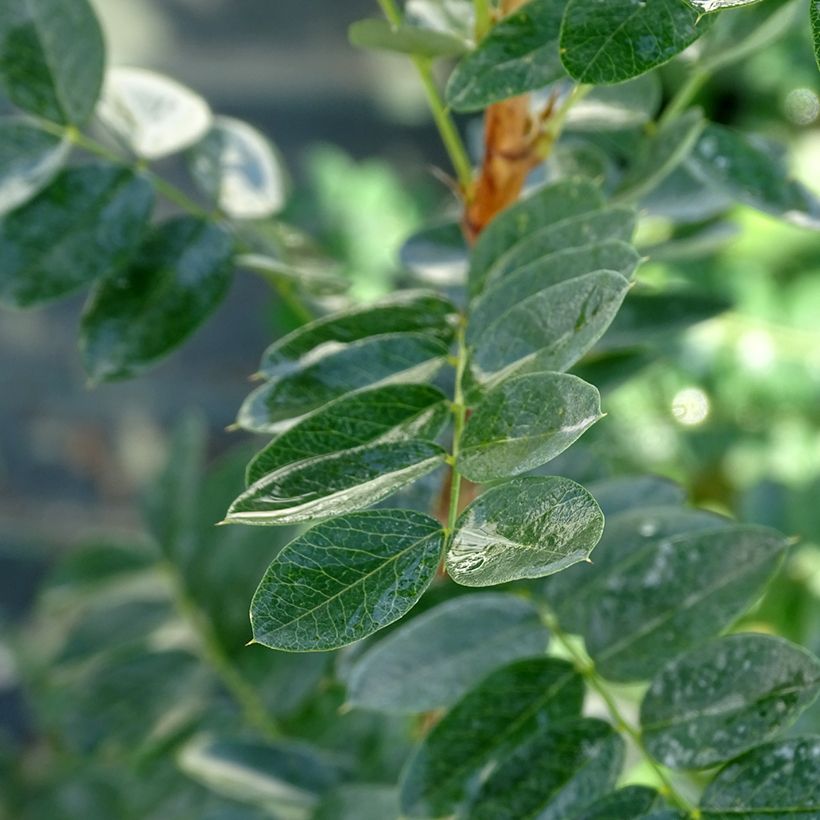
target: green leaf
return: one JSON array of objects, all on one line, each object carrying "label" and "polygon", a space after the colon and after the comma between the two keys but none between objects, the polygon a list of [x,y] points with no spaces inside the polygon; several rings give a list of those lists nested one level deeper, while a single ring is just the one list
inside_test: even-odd
[{"label": "green leaf", "polygon": [[667,664],[654,679],[641,705],[641,723],[644,740],[652,756],[668,767],[693,769],[709,767],[730,759],[773,737],[793,723],[797,716],[812,703],[820,690],[820,662],[804,649],[777,637],[759,634],[737,634],[720,638],[697,648]]},{"label": "green leaf", "polygon": [[0,216],[22,205],[48,185],[64,164],[70,152],[70,144],[66,140],[44,131],[31,121],[16,117],[1,117],[0,122]]},{"label": "green leaf", "polygon": [[730,8],[754,4],[762,0],[687,0],[702,12],[707,13],[719,11]]},{"label": "green leaf", "polygon": [[100,93],[105,65],[105,48],[99,23],[87,0],[14,0],[2,4],[0,11],[0,79],[11,101],[20,108],[54,122],[82,125],[90,118]]},{"label": "green leaf", "polygon": [[430,58],[445,57],[459,57],[469,50],[469,43],[460,37],[450,33],[408,24],[403,24],[397,27],[392,25],[386,20],[377,18],[361,20],[352,24],[347,31],[351,45],[362,48],[384,50]]},{"label": "green leaf", "polygon": [[417,382],[430,378],[443,366],[448,354],[448,346],[435,337],[418,333],[395,333],[364,338],[348,344],[327,344],[320,349],[317,356],[304,357],[292,370],[257,389],[245,401],[240,410],[238,424],[248,430],[276,433],[288,429],[301,417],[354,390],[390,383]]},{"label": "green leaf", "polygon": [[588,489],[599,505],[607,518],[632,509],[683,504],[686,498],[686,493],[679,485],[670,480],[654,476],[623,476],[618,478],[607,479],[588,485]]},{"label": "green leaf", "polygon": [[385,712],[418,713],[453,704],[492,670],[519,659],[543,655],[550,639],[534,605],[512,595],[496,593],[476,593],[446,602],[416,617],[370,649],[356,662],[348,678],[348,700],[351,705]]},{"label": "green leaf", "polygon": [[586,274],[602,270],[610,270],[619,273],[626,279],[630,279],[640,263],[640,257],[633,247],[620,240],[609,240],[604,242],[578,247],[572,247],[550,253],[505,275],[496,277],[489,281],[487,289],[481,293],[471,306],[466,338],[468,344],[472,345],[490,325],[507,311],[525,299],[552,285]]},{"label": "green leaf", "polygon": [[751,141],[747,136],[717,124],[709,124],[699,140],[688,163],[689,169],[706,185],[728,194],[739,202],[807,228],[820,229],[820,200],[799,182],[788,178],[777,163],[773,162],[769,153]]},{"label": "green leaf", "polygon": [[66,170],[47,188],[31,201],[4,217],[0,224],[0,300],[14,307],[29,307],[58,299],[101,277],[115,275],[131,257],[141,240],[155,200],[150,184],[130,171],[113,166],[88,165]]},{"label": "green leaf", "polygon": [[615,131],[640,127],[653,120],[660,107],[662,98],[662,87],[657,74],[645,74],[633,80],[610,86],[603,86],[592,88],[589,93],[573,105],[568,113],[566,121],[566,129],[573,131]]},{"label": "green leaf", "polygon": [[405,291],[372,304],[359,306],[321,318],[299,328],[271,345],[264,353],[260,369],[267,377],[286,374],[298,367],[304,356],[311,353],[311,360],[326,350],[335,350],[338,346],[385,334],[412,333],[426,333],[448,343],[453,337],[454,330],[451,319],[457,311],[451,302],[436,294],[423,291]]},{"label": "green leaf", "polygon": [[409,237],[403,244],[399,254],[401,264],[409,270],[421,281],[437,287],[462,287],[466,279],[468,267],[468,252],[461,225],[453,221],[445,221],[424,227]]},{"label": "green leaf", "polygon": [[653,351],[648,347],[643,349],[639,348],[590,353],[580,362],[572,368],[573,374],[592,384],[596,385],[602,396],[607,393],[616,389],[639,373],[646,367],[654,361]]},{"label": "green leaf", "polygon": [[689,156],[706,125],[701,109],[690,109],[661,128],[641,145],[638,155],[614,194],[614,200],[624,202],[637,200],[652,190]]},{"label": "green leaf", "polygon": [[493,672],[465,695],[431,731],[406,765],[401,784],[401,808],[404,816],[415,817],[467,816],[472,798],[489,772],[501,764],[519,746],[557,722],[580,716],[584,695],[583,681],[570,664],[555,658],[536,658],[518,661]]},{"label": "green leaf", "polygon": [[405,17],[408,22],[430,29],[447,32],[460,36],[464,39],[471,39],[474,33],[475,21],[474,9],[472,0],[405,0]]},{"label": "green leaf", "polygon": [[394,786],[353,783],[340,786],[330,793],[323,800],[311,820],[381,820],[398,817],[400,813],[398,793]]},{"label": "green leaf", "polygon": [[[587,630],[589,619],[605,586],[612,575],[628,572],[634,558],[647,551],[653,555],[660,544],[675,536],[693,536],[703,530],[715,530],[729,521],[712,513],[675,506],[662,506],[667,503],[678,504],[681,500],[678,488],[672,483],[655,484],[651,478],[646,501],[633,495],[647,487],[647,478],[616,490],[616,498],[607,502],[606,489],[602,492],[593,485],[589,490],[598,500],[607,518],[605,531],[596,551],[594,563],[576,566],[546,580],[543,587],[545,597],[564,628],[572,632],[583,633]],[[650,506],[654,497],[660,506]],[[630,505],[619,513],[620,506],[625,504]]]},{"label": "green leaf", "polygon": [[444,535],[440,525],[430,517],[413,511],[377,510],[352,514],[319,524],[290,543],[270,566],[253,597],[251,612],[254,640],[270,648],[291,651],[311,651],[333,649],[352,643],[396,621],[414,606],[435,575],[443,545]]},{"label": "green leaf", "polygon": [[727,627],[755,602],[777,569],[788,541],[777,532],[762,527],[734,526],[729,528],[652,540],[647,546],[632,555],[632,559],[612,569],[607,578],[600,586],[591,610],[585,636],[587,648],[602,675],[617,681],[640,680],[652,675],[668,660]]},{"label": "green leaf", "polygon": [[540,820],[562,820],[572,817],[614,786],[623,764],[625,743],[609,724],[596,719],[582,718],[561,723],[536,734],[501,762],[479,789],[469,814],[470,820],[519,820],[524,817],[536,817]]},{"label": "green leaf", "polygon": [[184,772],[213,791],[232,799],[265,807],[277,817],[309,818],[322,796],[342,780],[341,770],[327,755],[303,745],[267,744],[245,740],[198,737],[186,744],[179,755],[179,764]]},{"label": "green leaf", "polygon": [[652,0],[645,2],[630,0],[568,0],[560,41],[562,59],[567,72],[578,82],[595,85],[610,85],[634,78],[670,60],[690,45],[705,31],[707,24],[698,11],[682,0]]},{"label": "green leaf", "polygon": [[610,271],[597,271],[546,288],[520,302],[491,324],[481,336],[471,352],[471,367],[481,383],[496,383],[516,371],[566,370],[579,360],[603,335],[618,311],[631,285],[621,274]]},{"label": "green leaf", "polygon": [[474,411],[466,425],[458,456],[458,468],[469,480],[480,483],[519,474],[545,464],[565,450],[601,417],[600,398],[596,388],[572,375],[546,372],[526,374],[506,380],[491,390]]},{"label": "green leaf", "polygon": [[123,143],[139,157],[149,160],[156,160],[189,148],[206,136],[213,122],[209,106],[202,97],[169,77],[141,68],[117,67],[108,72],[97,116]]},{"label": "green leaf", "polygon": [[[481,234],[472,252],[469,278],[471,295],[481,292],[490,269],[500,256],[533,232],[578,215],[598,210],[604,206],[603,196],[593,183],[585,179],[568,179],[545,187],[501,212]],[[553,249],[570,246],[566,244]]]},{"label": "green leaf", "polygon": [[207,135],[191,150],[190,165],[192,174],[199,187],[222,212],[235,219],[262,219],[278,213],[284,206],[287,194],[287,175],[279,156],[263,134],[243,121],[227,117],[217,117]]},{"label": "green leaf", "polygon": [[501,281],[506,275],[537,262],[542,258],[562,250],[592,246],[611,240],[629,242],[635,229],[636,213],[630,208],[613,208],[599,210],[564,219],[528,235],[497,259],[487,274],[487,283]]},{"label": "green leaf", "polygon": [[747,753],[724,767],[707,787],[700,804],[703,817],[712,820],[752,820],[757,817],[772,820],[787,820],[796,816],[815,817],[820,814],[820,791],[817,774],[820,769],[820,736],[810,736],[766,744]]},{"label": "green leaf", "polygon": [[817,65],[820,69],[820,6],[816,0],[812,0],[810,4],[810,21],[813,34],[814,48]]},{"label": "green leaf", "polygon": [[237,255],[236,262],[237,267],[243,268],[258,274],[277,285],[295,286],[315,295],[322,296],[345,294],[350,284],[329,266],[309,264],[293,264],[269,255],[257,253]]},{"label": "green leaf", "polygon": [[156,362],[181,344],[213,311],[222,300],[231,282],[234,247],[232,236],[218,226],[194,217],[180,217],[169,220],[151,231],[127,268],[103,280],[92,295],[82,319],[81,343],[86,369],[94,381],[111,380],[129,376]]},{"label": "green leaf", "polygon": [[654,809],[664,805],[661,797],[655,790],[645,786],[637,785],[630,785],[608,794],[601,798],[585,809],[579,814],[573,815],[572,820],[637,820],[646,816]]},{"label": "green leaf", "polygon": [[592,496],[581,486],[566,478],[537,476],[518,478],[488,490],[469,506],[459,518],[446,557],[447,571],[454,581],[465,586],[488,586],[525,578],[539,578],[556,573],[575,563],[586,560],[599,540],[604,528],[603,514]]},{"label": "green leaf", "polygon": [[433,441],[441,431],[449,414],[444,394],[434,386],[403,384],[382,386],[341,397],[312,414],[277,438],[254,458],[247,470],[247,484],[253,484],[267,474],[293,463],[359,447],[371,443],[417,438]]},{"label": "green leaf", "polygon": [[290,464],[266,474],[249,487],[231,506],[226,517],[227,522],[263,525],[291,524],[351,512],[377,503],[402,487],[431,472],[443,464],[446,454],[442,448],[431,442],[410,440],[371,443],[338,453],[333,453]]},{"label": "green leaf", "polygon": [[446,103],[456,111],[473,111],[482,109],[495,102],[543,87],[565,75],[558,51],[559,35],[565,0],[532,0],[522,8],[501,20],[480,43],[477,48],[462,60],[451,75],[446,90]]}]

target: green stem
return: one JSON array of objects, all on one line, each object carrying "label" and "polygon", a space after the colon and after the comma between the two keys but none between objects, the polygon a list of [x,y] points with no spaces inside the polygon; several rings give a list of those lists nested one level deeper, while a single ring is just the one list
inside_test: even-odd
[{"label": "green stem", "polygon": [[[433,118],[438,129],[462,190],[465,194],[469,194],[473,181],[473,170],[468,153],[455,124],[436,84],[433,74],[431,61],[427,58],[412,54],[411,59],[415,65],[425,91]],[[402,16],[394,0],[377,0],[389,23],[396,28],[402,24]]]},{"label": "green stem", "polygon": [[171,584],[173,599],[178,612],[194,631],[199,640],[202,657],[211,667],[240,708],[246,721],[268,740],[274,740],[282,736],[281,729],[269,713],[254,689],[238,671],[217,637],[209,620],[188,593],[183,580],[174,565],[165,563],[165,570]]},{"label": "green stem", "polygon": [[463,383],[467,362],[467,353],[465,337],[466,327],[466,319],[461,316],[457,333],[456,373],[455,377],[454,400],[452,407],[452,411],[454,418],[454,428],[451,458],[451,467],[452,471],[447,529],[447,546],[452,539],[459,510],[459,504],[462,478],[457,466],[457,461],[460,451],[461,440],[464,430],[466,419],[466,407],[463,389]]},{"label": "green stem", "polygon": [[655,760],[646,747],[640,732],[625,717],[617,701],[609,689],[606,681],[599,675],[592,660],[573,643],[562,629],[555,615],[542,606],[542,619],[554,638],[573,659],[579,672],[583,676],[587,683],[603,700],[618,731],[624,733],[630,738],[642,757],[650,767],[661,784],[660,792],[679,808],[693,818],[699,818],[700,814],[693,804],[677,789],[662,766]]},{"label": "green stem", "polygon": [[706,71],[696,69],[689,76],[686,81],[678,90],[668,104],[658,122],[659,126],[663,126],[670,122],[682,113],[690,104],[693,99],[708,79],[709,75]]},{"label": "green stem", "polygon": [[479,41],[489,32],[492,26],[492,17],[490,0],[474,0],[475,16],[475,24],[476,40]]}]

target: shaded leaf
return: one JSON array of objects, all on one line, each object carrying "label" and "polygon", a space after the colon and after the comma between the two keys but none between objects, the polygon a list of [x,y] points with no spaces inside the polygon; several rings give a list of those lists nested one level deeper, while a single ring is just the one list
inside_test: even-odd
[{"label": "shaded leaf", "polygon": [[99,23],[87,0],[14,0],[2,4],[0,11],[0,79],[11,101],[24,110],[55,122],[82,125],[90,118],[100,92],[105,64],[105,48]]},{"label": "shaded leaf", "polygon": [[125,169],[112,166],[88,165],[66,170],[47,188],[31,201],[4,217],[0,224],[0,300],[15,307],[34,306],[60,298],[104,276],[114,275],[130,258],[140,242],[154,202],[153,192],[149,183]]},{"label": "shaded leaf", "polygon": [[735,7],[754,4],[760,2],[760,0],[687,0],[693,5],[705,13],[713,12]]},{"label": "shaded leaf", "polygon": [[235,219],[261,219],[279,212],[284,205],[287,193],[287,176],[278,155],[263,134],[243,121],[227,117],[217,117],[207,135],[192,150],[190,161],[193,176],[200,188],[217,206],[222,212]]},{"label": "shaded leaf", "polygon": [[458,222],[446,221],[422,228],[406,240],[400,250],[400,260],[402,265],[411,271],[419,280],[437,287],[445,287],[462,286],[466,279],[469,262],[469,255],[461,226]]},{"label": "shaded leaf", "polygon": [[81,345],[86,368],[93,380],[98,381],[127,377],[160,359],[182,343],[216,308],[224,296],[231,282],[234,246],[232,237],[222,228],[194,217],[178,217],[159,225],[147,237],[127,268],[103,280],[93,293],[82,319]]},{"label": "shaded leaf", "polygon": [[169,77],[142,68],[118,67],[108,71],[97,115],[104,124],[113,131],[124,144],[144,159],[155,160],[182,151],[200,141],[207,133],[212,123],[210,108],[202,97]]},{"label": "shaded leaf", "polygon": [[401,618],[418,600],[435,575],[443,544],[443,530],[434,519],[417,512],[394,510],[376,510],[347,515],[318,525],[291,542],[270,566],[251,603],[251,619],[255,641],[271,648],[289,651],[311,651],[338,648],[369,635]]},{"label": "shaded leaf", "polygon": [[604,526],[603,514],[592,496],[581,486],[566,478],[534,476],[515,479],[487,491],[469,506],[459,518],[446,557],[447,571],[456,582],[466,586],[487,586],[519,579],[545,577],[588,558],[601,536]]},{"label": "shaded leaf", "polygon": [[358,447],[377,441],[390,441],[416,437],[431,441],[440,433],[449,413],[444,394],[433,386],[404,384],[382,386],[341,397],[312,414],[277,438],[254,458],[247,470],[247,483],[252,484],[267,474],[289,464]]},{"label": "shaded leaf", "polygon": [[413,817],[464,816],[483,780],[519,746],[557,722],[580,716],[584,693],[583,680],[568,662],[552,658],[536,658],[516,662],[492,673],[466,694],[430,732],[408,762],[402,778],[401,803],[403,815]]},{"label": "shaded leaf", "polygon": [[376,18],[363,20],[353,23],[347,31],[351,45],[362,48],[385,50],[431,58],[460,56],[469,50],[469,43],[462,38],[452,33],[404,23],[397,27],[385,20]]},{"label": "shaded leaf", "polygon": [[416,382],[430,378],[443,366],[448,354],[448,347],[437,338],[419,333],[394,333],[364,338],[346,345],[328,344],[322,347],[320,355],[304,357],[296,368],[257,389],[243,402],[237,424],[248,430],[276,433],[288,429],[301,417],[354,390],[391,383]]},{"label": "shaded leaf", "polygon": [[707,24],[696,10],[682,0],[653,0],[646,2],[631,0],[568,0],[560,41],[562,60],[569,74],[580,82],[595,85],[615,84],[638,76],[670,60],[685,49],[705,31]]},{"label": "shaded leaf", "polygon": [[522,8],[507,16],[494,26],[474,51],[470,52],[458,65],[450,77],[446,90],[446,102],[456,111],[473,111],[482,109],[495,102],[543,87],[565,75],[558,51],[559,34],[564,8],[564,0],[532,0]]},{"label": "shaded leaf", "polygon": [[446,452],[435,443],[410,440],[368,444],[338,453],[327,454],[290,464],[266,474],[249,487],[231,506],[225,521],[245,524],[272,525],[290,524],[347,513],[375,504],[405,485],[433,471],[444,463]]},{"label": "shaded leaf", "polygon": [[568,130],[596,132],[627,129],[639,127],[653,120],[660,107],[662,98],[662,89],[658,76],[654,74],[645,74],[635,79],[619,84],[592,88],[589,93],[573,105],[568,114],[566,124]]},{"label": "shaded leaf", "polygon": [[548,634],[532,604],[509,594],[477,593],[446,602],[416,617],[370,649],[356,662],[348,678],[348,702],[355,706],[389,712],[406,713],[422,712],[452,704],[474,686],[475,682],[494,669],[518,659],[543,655],[548,642]]},{"label": "shaded leaf", "polygon": [[817,65],[820,69],[820,5],[814,0],[810,4],[810,21],[813,34],[814,48]]},{"label": "shaded leaf", "polygon": [[637,508],[681,504],[685,502],[686,494],[682,487],[669,479],[649,475],[645,476],[623,476],[599,481],[588,485],[588,490],[595,498],[604,513],[608,517]]},{"label": "shaded leaf", "polygon": [[635,820],[646,817],[652,809],[663,805],[662,797],[655,790],[645,786],[637,785],[630,785],[608,794],[596,801],[578,814],[572,816],[572,820]]},{"label": "shaded leaf", "polygon": [[0,122],[0,216],[25,203],[47,186],[62,167],[70,152],[70,145],[66,140],[44,131],[32,122],[18,117],[1,117]]},{"label": "shaded leaf", "polygon": [[730,759],[771,738],[794,722],[798,714],[810,705],[820,690],[820,662],[805,650],[778,637],[754,634],[736,634],[717,639],[695,649],[667,664],[654,679],[641,705],[641,722],[643,738],[651,754],[663,764],[675,768],[705,768]]},{"label": "shaded leaf", "polygon": [[332,791],[324,798],[311,820],[385,820],[399,817],[400,812],[398,794],[397,790],[392,786],[368,784],[353,783],[340,786]]},{"label": "shaded leaf", "polygon": [[466,425],[458,456],[458,468],[469,480],[480,483],[523,473],[546,463],[564,451],[601,417],[600,398],[596,388],[572,375],[546,372],[528,374],[508,379],[491,390],[474,411]]},{"label": "shaded leaf", "polygon": [[766,744],[748,752],[723,768],[707,787],[700,804],[703,817],[712,820],[749,820],[756,818],[779,820],[804,815],[808,818],[820,814],[820,781],[817,776],[820,766],[820,736],[810,736]]}]

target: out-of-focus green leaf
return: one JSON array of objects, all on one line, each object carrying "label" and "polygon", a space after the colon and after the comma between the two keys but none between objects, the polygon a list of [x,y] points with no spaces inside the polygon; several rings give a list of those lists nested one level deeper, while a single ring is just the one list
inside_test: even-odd
[{"label": "out-of-focus green leaf", "polygon": [[662,797],[655,790],[645,786],[635,785],[630,785],[608,794],[596,801],[578,814],[572,816],[572,820],[635,820],[648,816],[653,809],[663,805]]},{"label": "out-of-focus green leaf", "polygon": [[405,624],[365,653],[355,664],[348,678],[348,702],[354,706],[388,712],[415,713],[450,705],[456,701],[492,670],[518,659],[543,655],[549,640],[548,634],[532,604],[512,595],[493,593],[475,593],[442,604]]},{"label": "out-of-focus green leaf", "polygon": [[144,179],[125,169],[112,166],[90,165],[66,170],[47,188],[29,202],[0,220],[0,301],[16,307],[34,306],[60,298],[104,276],[114,276],[127,263],[141,241],[154,201],[152,188]]},{"label": "out-of-focus green leaf", "polygon": [[760,0],[689,0],[687,1],[705,13],[720,11],[725,9],[747,5],[760,2]]},{"label": "out-of-focus green leaf", "polygon": [[495,102],[546,86],[565,75],[557,48],[565,0],[532,0],[523,7],[502,19],[479,44],[477,48],[462,60],[451,75],[446,91],[446,102],[456,111],[473,111],[482,109]]},{"label": "out-of-focus green leaf", "polygon": [[818,68],[820,68],[820,7],[815,0],[815,2],[810,3],[810,21],[812,29],[815,55]]},{"label": "out-of-focus green leaf", "polygon": [[820,689],[820,662],[804,649],[775,636],[752,634],[737,634],[720,638],[694,649],[666,665],[654,679],[641,705],[642,736],[651,754],[663,764],[675,768],[706,768],[730,759],[775,736],[812,703]]},{"label": "out-of-focus green leaf", "polygon": [[623,476],[604,480],[588,485],[588,489],[595,498],[604,513],[608,517],[640,507],[645,508],[683,504],[686,498],[685,491],[677,484],[670,480],[654,476]]},{"label": "out-of-focus green leaf", "polygon": [[348,29],[349,39],[352,45],[360,48],[384,50],[415,55],[429,58],[461,56],[469,50],[469,43],[460,37],[448,32],[425,28],[405,23],[397,27],[392,25],[386,19],[364,19],[354,23]]},{"label": "out-of-focus green leaf", "polygon": [[290,543],[270,566],[251,603],[251,619],[255,641],[271,648],[289,651],[309,651],[333,649],[363,638],[399,619],[416,603],[435,575],[442,548],[444,533],[436,520],[417,512],[397,510],[376,510],[347,515],[316,526]]},{"label": "out-of-focus green leaf", "polygon": [[312,820],[385,820],[389,818],[398,818],[400,813],[398,793],[394,786],[352,783],[340,786],[332,791],[324,798],[313,816]]},{"label": "out-of-focus green leaf", "polygon": [[565,127],[570,130],[594,132],[620,130],[639,127],[651,121],[660,107],[662,96],[661,84],[656,74],[645,74],[635,79],[619,84],[592,88],[589,93],[573,105],[568,114]]},{"label": "out-of-focus green leaf", "polygon": [[100,92],[105,64],[105,48],[99,23],[87,0],[11,0],[0,7],[0,80],[12,102],[24,110],[55,122],[82,125],[90,118]]},{"label": "out-of-focus green leaf", "polygon": [[458,458],[459,469],[468,479],[479,483],[520,474],[546,463],[564,451],[601,417],[600,398],[596,388],[572,375],[546,372],[528,374],[507,379],[489,392],[471,415],[462,437]]},{"label": "out-of-focus green leaf", "polygon": [[401,783],[401,805],[404,816],[415,817],[467,816],[471,799],[484,778],[522,744],[556,723],[580,716],[584,693],[583,680],[568,662],[551,658],[538,658],[519,661],[493,672],[462,698],[432,730],[407,764]]},{"label": "out-of-focus green leaf", "polygon": [[421,282],[441,288],[447,287],[462,286],[466,279],[469,264],[466,244],[461,226],[457,221],[445,221],[424,227],[409,237],[402,246],[400,252],[400,260],[403,266],[409,269]]},{"label": "out-of-focus green leaf", "polygon": [[110,380],[129,376],[162,358],[183,342],[214,311],[225,295],[230,284],[233,266],[234,244],[232,237],[222,228],[194,217],[178,217],[161,224],[148,235],[127,268],[113,274],[99,283],[83,315],[81,343],[86,369],[94,381]]}]

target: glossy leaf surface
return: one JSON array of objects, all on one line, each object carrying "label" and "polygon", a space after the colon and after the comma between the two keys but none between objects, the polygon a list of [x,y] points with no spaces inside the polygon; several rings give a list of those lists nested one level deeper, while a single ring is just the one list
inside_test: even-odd
[{"label": "glossy leaf surface", "polygon": [[488,490],[469,506],[458,520],[446,557],[447,571],[456,582],[468,586],[487,586],[519,579],[545,577],[588,558],[601,536],[604,526],[603,514],[594,499],[583,487],[566,478],[537,476],[518,478]]},{"label": "glossy leaf surface", "polygon": [[251,612],[254,640],[271,648],[289,651],[312,651],[339,648],[371,634],[402,617],[417,601],[434,577],[442,549],[444,534],[436,520],[420,513],[397,510],[376,510],[347,515],[316,526],[290,543],[270,566],[253,598]]},{"label": "glossy leaf surface", "polygon": [[100,282],[83,314],[81,342],[85,366],[92,379],[99,381],[124,377],[140,370],[171,352],[209,316],[222,300],[231,282],[234,247],[233,238],[218,226],[193,217],[178,217],[159,225],[146,238],[126,269]]},{"label": "glossy leaf surface", "polygon": [[104,276],[114,274],[126,264],[140,242],[154,202],[152,187],[144,180],[125,169],[112,166],[87,165],[63,171],[52,184],[31,201],[6,216],[0,223],[0,300],[15,307],[26,307],[45,303],[61,297]]},{"label": "glossy leaf surface", "polygon": [[263,525],[291,524],[351,512],[376,503],[405,485],[433,471],[444,463],[445,451],[435,443],[409,440],[367,444],[350,450],[324,455],[287,465],[265,475],[254,483],[231,505],[226,518],[227,522]]},{"label": "glossy leaf surface", "polygon": [[516,662],[493,672],[462,698],[429,733],[406,766],[401,785],[401,805],[404,816],[417,817],[464,816],[476,791],[489,772],[499,766],[521,744],[558,722],[580,716],[584,693],[583,680],[568,662],[552,658],[535,658]]},{"label": "glossy leaf surface", "polygon": [[430,58],[443,57],[457,57],[468,51],[469,45],[464,39],[451,33],[407,24],[395,27],[386,20],[376,18],[363,20],[353,23],[348,30],[349,38],[352,45],[363,48],[384,50],[421,56]]},{"label": "glossy leaf surface", "polygon": [[523,7],[502,19],[479,44],[477,48],[461,61],[451,76],[446,89],[446,102],[456,111],[473,111],[482,109],[495,102],[543,87],[565,75],[558,51],[559,34],[564,8],[564,0],[532,0]]},{"label": "glossy leaf surface", "polygon": [[546,463],[564,451],[601,417],[600,398],[597,389],[572,375],[546,372],[528,374],[507,379],[488,393],[472,414],[464,431],[458,458],[459,469],[468,479],[479,483],[520,474]]},{"label": "glossy leaf surface", "polygon": [[550,638],[533,605],[510,594],[476,593],[446,602],[416,617],[370,649],[356,662],[348,679],[348,702],[354,706],[388,712],[405,713],[422,712],[453,704],[492,670],[519,659],[543,655]]},{"label": "glossy leaf surface", "polygon": [[11,0],[0,7],[0,79],[11,101],[28,112],[58,123],[82,125],[90,118],[100,92],[105,64],[105,48],[99,23],[87,0]]},{"label": "glossy leaf surface", "polygon": [[820,662],[805,650],[780,638],[759,634],[737,634],[719,638],[668,663],[654,679],[641,705],[642,734],[650,753],[663,764],[675,768],[705,768],[730,759],[771,738],[794,721],[799,713],[810,705],[820,690]]}]

